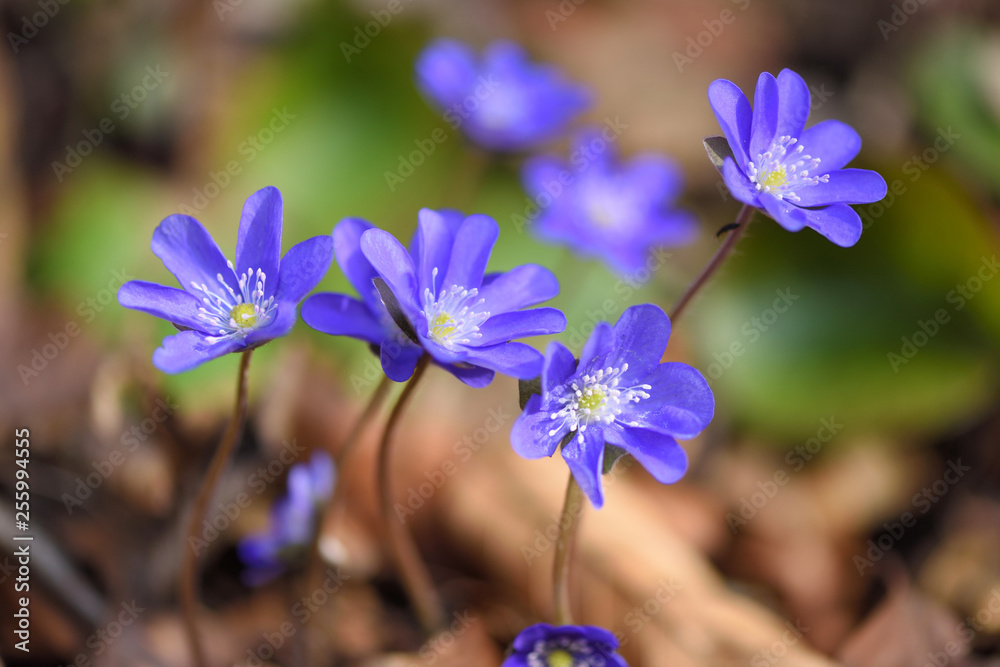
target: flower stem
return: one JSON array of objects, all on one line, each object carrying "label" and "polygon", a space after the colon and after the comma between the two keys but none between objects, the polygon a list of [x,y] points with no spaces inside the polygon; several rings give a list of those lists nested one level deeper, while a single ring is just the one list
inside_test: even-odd
[{"label": "flower stem", "polygon": [[571,473],[566,489],[564,503],[559,524],[559,532],[553,566],[553,594],[554,616],[556,625],[568,625],[573,623],[570,609],[569,588],[568,582],[570,565],[583,509],[584,493]]},{"label": "flower stem", "polygon": [[432,634],[442,627],[444,616],[439,598],[434,588],[432,580],[406,527],[393,515],[392,495],[389,464],[392,435],[407,405],[429,362],[429,357],[424,355],[417,364],[413,375],[404,388],[388,418],[379,447],[377,466],[377,473],[380,507],[391,553],[398,571],[422,626],[428,634]]},{"label": "flower stem", "polygon": [[[381,407],[393,383],[389,378],[384,376],[372,395],[363,411],[354,424],[338,454],[335,464],[338,478],[342,480],[334,486],[333,494],[327,506],[319,510],[315,519],[316,527],[308,549],[308,562],[301,579],[301,592],[304,597],[311,595],[313,584],[319,576],[322,560],[319,544],[326,513],[330,512],[332,525],[337,526],[342,518],[345,507],[342,498],[342,490],[346,485],[341,472],[350,457],[356,449],[356,445],[364,428]],[[298,663],[307,667],[311,664],[306,628],[297,636],[299,659]]]},{"label": "flower stem", "polygon": [[211,461],[208,471],[196,496],[190,517],[184,543],[179,584],[179,594],[186,633],[194,665],[198,667],[206,667],[204,650],[198,630],[197,612],[198,594],[198,551],[196,547],[200,529],[218,482],[229,461],[242,433],[247,414],[248,396],[248,375],[252,350],[246,350],[241,356],[233,415]]},{"label": "flower stem", "polygon": [[687,288],[668,314],[672,323],[678,319],[688,304],[698,292],[724,262],[743,235],[753,216],[754,208],[748,205],[744,205],[734,223],[738,226],[733,231],[729,232],[723,243],[717,250],[709,262]]}]

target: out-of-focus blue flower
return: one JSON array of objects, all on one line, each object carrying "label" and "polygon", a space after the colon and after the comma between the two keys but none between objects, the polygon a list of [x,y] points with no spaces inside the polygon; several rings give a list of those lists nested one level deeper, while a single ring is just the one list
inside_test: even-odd
[{"label": "out-of-focus blue flower", "polygon": [[708,93],[711,106],[723,130],[734,156],[725,160],[722,171],[727,186],[737,200],[762,210],[790,232],[809,226],[839,246],[850,247],[859,240],[863,228],[860,218],[850,205],[875,202],[883,198],[887,190],[885,180],[875,171],[843,168],[860,152],[861,138],[853,128],[837,120],[826,120],[804,130],[810,110],[810,92],[802,77],[786,68],[777,78],[766,72],[759,76],[752,109],[743,92],[730,81],[720,79],[710,84]]},{"label": "out-of-focus blue flower", "polygon": [[[558,293],[559,283],[549,269],[536,265],[524,265],[502,274],[485,274],[485,269],[499,232],[497,223],[486,215],[463,216],[460,212],[422,209],[409,252],[389,233],[357,220],[341,222],[334,234],[338,261],[361,295],[362,301],[341,295],[316,294],[303,305],[303,319],[312,327],[328,334],[353,336],[380,346],[381,363],[387,376],[399,382],[409,379],[421,355],[427,352],[435,362],[469,385],[479,387],[489,384],[497,371],[519,378],[537,377],[542,365],[542,355],[532,347],[512,339],[562,332],[566,325],[565,316],[555,308],[528,308],[554,297]],[[402,332],[389,315],[371,281],[375,275],[382,278],[398,302],[416,340],[400,340]]]},{"label": "out-of-focus blue flower", "polygon": [[541,394],[532,395],[512,428],[511,441],[516,452],[527,459],[553,455],[562,443],[562,455],[579,485],[597,508],[603,505],[602,475],[607,444],[628,452],[661,483],[675,483],[687,470],[687,456],[674,438],[694,438],[709,424],[714,412],[714,397],[704,377],[695,368],[680,362],[660,363],[672,329],[667,315],[657,306],[646,304],[628,308],[613,328],[606,321],[598,324],[585,345],[578,362],[566,347],[555,341],[548,346],[541,378]]},{"label": "out-of-focus blue flower", "polygon": [[694,216],[673,207],[682,185],[682,173],[673,161],[661,155],[649,154],[638,156],[625,163],[617,161],[612,145],[601,139],[599,130],[588,130],[577,135],[571,155],[593,155],[588,147],[598,143],[607,147],[588,160],[565,161],[555,156],[540,156],[527,161],[521,173],[525,188],[543,211],[530,228],[541,239],[567,245],[583,255],[599,257],[620,274],[630,274],[645,267],[651,248],[683,245],[693,240],[698,231]]},{"label": "out-of-focus blue flower", "polygon": [[316,451],[309,462],[293,465],[289,471],[286,495],[275,502],[272,507],[269,528],[264,532],[246,537],[238,545],[238,554],[246,566],[245,579],[250,585],[259,585],[272,579],[283,572],[287,564],[301,558],[319,528],[317,519],[322,506],[331,498],[336,480],[336,473],[332,459],[325,451]]},{"label": "out-of-focus blue flower", "polygon": [[166,338],[153,355],[153,364],[166,373],[182,372],[225,354],[252,349],[289,332],[295,323],[298,304],[326,273],[332,259],[332,240],[329,236],[313,237],[291,248],[282,260],[280,254],[282,230],[282,196],[275,187],[266,187],[253,194],[244,205],[239,228],[235,264],[227,260],[212,237],[196,219],[183,215],[172,215],[163,220],[154,232],[151,248],[184,288],[179,289],[142,281],[130,281],[119,288],[118,297],[120,305],[148,313],[174,323],[182,332]]},{"label": "out-of-focus blue flower", "polygon": [[445,118],[453,128],[461,128],[474,143],[492,151],[526,151],[560,138],[564,133],[569,122],[589,106],[591,95],[585,88],[568,82],[556,67],[534,64],[518,44],[507,42],[495,42],[486,48],[480,59],[469,45],[453,40],[443,39],[430,44],[416,60],[416,81],[423,94],[443,112]]},{"label": "out-of-focus blue flower", "polygon": [[619,643],[610,631],[594,626],[554,626],[546,624],[536,624],[525,629],[514,639],[512,652],[503,662],[502,667],[629,667],[617,651]]}]

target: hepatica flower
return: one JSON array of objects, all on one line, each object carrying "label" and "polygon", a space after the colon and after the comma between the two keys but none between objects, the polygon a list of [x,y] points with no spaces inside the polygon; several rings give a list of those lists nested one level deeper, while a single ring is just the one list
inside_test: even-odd
[{"label": "hepatica flower", "polygon": [[332,239],[327,236],[315,237],[295,245],[280,259],[283,198],[275,187],[266,187],[253,194],[244,205],[239,228],[235,264],[227,260],[211,236],[196,219],[183,215],[172,215],[163,220],[154,232],[151,249],[178,280],[183,290],[142,281],[130,281],[119,288],[118,297],[120,305],[148,313],[174,323],[182,332],[166,338],[153,355],[153,364],[166,373],[182,372],[225,354],[252,349],[289,332],[294,325],[298,303],[322,279],[332,259]]},{"label": "hepatica flower", "polygon": [[501,151],[520,151],[529,150],[561,137],[570,121],[589,106],[590,94],[584,87],[569,83],[557,68],[533,63],[519,45],[508,42],[496,42],[488,46],[480,58],[467,44],[445,39],[434,42],[421,53],[416,62],[416,81],[423,94],[444,113],[444,117],[454,129],[461,128],[473,142],[488,150]]},{"label": "hepatica flower", "polygon": [[714,397],[703,375],[689,365],[676,362],[660,363],[672,328],[666,314],[656,306],[647,304],[628,307],[614,327],[605,322],[598,324],[585,345],[578,362],[566,347],[557,342],[549,344],[541,377],[541,393],[530,397],[512,429],[511,440],[516,453],[527,458],[551,457],[562,444],[562,455],[578,484],[598,509],[603,505],[602,476],[608,444],[630,454],[661,483],[675,483],[687,470],[687,456],[674,438],[692,439],[708,425],[714,413]]},{"label": "hepatica flower", "polygon": [[[541,369],[543,358],[537,350],[513,339],[561,332],[567,323],[563,314],[554,308],[527,308],[556,296],[559,284],[552,273],[539,265],[524,265],[502,274],[484,274],[498,231],[497,222],[485,215],[464,216],[457,211],[422,210],[419,215],[418,228],[408,252],[391,234],[356,219],[343,220],[334,232],[337,260],[361,296],[361,300],[337,294],[316,294],[303,305],[303,318],[310,326],[325,333],[357,337],[379,347],[382,366],[387,376],[396,381],[407,381],[423,353],[470,386],[486,386],[498,371],[519,378],[535,377]],[[391,299],[397,303],[406,333],[394,322],[373,282],[376,277],[383,280]]]},{"label": "hepatica flower", "polygon": [[673,207],[682,185],[682,174],[675,163],[663,156],[651,154],[638,156],[627,162],[618,162],[610,143],[590,159],[582,159],[594,153],[587,148],[600,136],[598,131],[586,131],[576,138],[569,163],[553,156],[540,156],[527,161],[522,173],[525,188],[543,211],[531,228],[539,238],[567,245],[583,255],[599,257],[619,273],[630,274],[644,268],[650,251],[653,247],[682,245],[693,240],[698,230],[694,217]]},{"label": "hepatica flower", "polygon": [[514,639],[512,652],[503,662],[502,667],[629,667],[617,651],[619,644],[614,635],[605,629],[593,626],[554,626],[546,624],[536,624],[525,629]]},{"label": "hepatica flower", "polygon": [[325,451],[316,451],[308,463],[300,463],[292,466],[288,475],[286,495],[275,502],[272,507],[269,526],[265,531],[245,538],[237,545],[238,554],[247,567],[245,578],[250,585],[263,584],[280,574],[288,564],[303,556],[318,529],[319,512],[332,495],[335,482],[335,469],[332,459]]},{"label": "hepatica flower", "polygon": [[843,168],[860,152],[861,140],[855,130],[839,121],[829,119],[804,130],[810,107],[810,93],[804,79],[786,68],[776,78],[765,72],[760,75],[755,93],[753,110],[738,86],[726,80],[717,80],[709,86],[709,100],[733,153],[721,166],[724,179],[734,198],[762,210],[790,232],[809,226],[839,246],[853,246],[859,239],[863,228],[860,218],[850,205],[876,202],[886,195],[886,182],[875,171]]}]

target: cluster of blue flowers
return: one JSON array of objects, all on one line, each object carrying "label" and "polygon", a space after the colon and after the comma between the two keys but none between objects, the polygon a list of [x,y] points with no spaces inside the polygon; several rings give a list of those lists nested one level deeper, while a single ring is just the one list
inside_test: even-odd
[{"label": "cluster of blue flowers", "polygon": [[[520,339],[563,332],[568,322],[558,309],[538,306],[558,295],[559,280],[547,268],[530,263],[502,273],[486,272],[500,229],[492,217],[449,210],[420,210],[409,246],[361,218],[344,218],[329,235],[305,240],[281,258],[282,198],[271,186],[251,195],[241,217],[234,265],[196,219],[178,214],[165,219],[153,233],[152,250],[178,279],[182,289],[134,281],[120,288],[119,303],[172,322],[181,332],[165,339],[152,360],[165,373],[182,372],[222,355],[250,350],[291,331],[300,301],[303,321],[321,333],[359,338],[378,352],[385,375],[398,383],[410,379],[421,360],[430,361],[471,387],[484,387],[499,373],[523,380],[541,379],[510,433],[513,450],[527,458],[549,457],[560,451],[575,479],[595,507],[603,506],[602,475],[618,456],[629,453],[663,484],[677,482],[687,470],[687,456],[676,440],[694,438],[706,428],[714,414],[714,397],[702,373],[684,363],[661,363],[672,325],[660,307],[649,304],[628,307],[616,324],[598,323],[578,357],[558,341],[550,343],[544,355]],[[831,119],[805,129],[811,98],[803,78],[786,69],[777,77],[761,74],[753,106],[733,83],[720,79],[709,87],[709,99],[729,146],[720,170],[734,198],[767,214],[790,232],[810,227],[840,246],[851,246],[860,239],[861,221],[850,205],[877,201],[886,194],[885,181],[873,171],[843,168],[860,150],[860,139],[851,127]],[[683,182],[678,166],[666,156],[647,154],[620,162],[609,142],[605,151],[586,160],[546,155],[526,159],[522,179],[530,195],[548,202],[530,228],[540,239],[567,245],[583,255],[599,257],[618,272],[629,273],[642,265],[652,247],[688,244],[698,231],[695,218],[674,206]],[[590,105],[591,93],[567,81],[557,69],[532,63],[518,45],[495,43],[479,58],[466,44],[440,40],[421,54],[416,67],[417,83],[429,100],[443,111],[463,109],[462,130],[470,141],[492,152],[532,151],[568,134],[570,123]],[[334,473],[329,458],[319,454],[310,464],[292,467],[287,497],[275,505],[271,530],[243,541],[240,552],[257,584],[279,574],[288,555],[311,541],[317,510],[331,495]],[[612,634],[598,627],[538,625],[528,628],[516,639],[506,667],[563,667],[624,664]],[[320,292],[305,299],[326,273],[334,256],[358,296]],[[491,92],[469,111],[462,103],[486,81]],[[574,147],[585,147],[593,141],[595,128],[577,130]]]}]

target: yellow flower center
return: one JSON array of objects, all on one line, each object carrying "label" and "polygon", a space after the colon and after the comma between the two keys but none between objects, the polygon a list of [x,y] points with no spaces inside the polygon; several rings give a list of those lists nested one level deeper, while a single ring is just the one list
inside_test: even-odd
[{"label": "yellow flower center", "polygon": [[560,649],[549,654],[547,658],[548,667],[574,667],[575,661],[572,655],[566,651]]},{"label": "yellow flower center", "polygon": [[456,331],[455,321],[451,316],[446,313],[439,313],[434,319],[431,326],[431,336],[437,339],[445,338]]},{"label": "yellow flower center", "polygon": [[579,400],[579,407],[592,412],[597,410],[603,405],[605,398],[604,392],[598,390],[594,390],[589,394],[584,394]]},{"label": "yellow flower center", "polygon": [[761,185],[768,188],[779,188],[787,183],[787,170],[782,166],[767,173],[761,182]]},{"label": "yellow flower center", "polygon": [[255,326],[257,322],[257,317],[254,305],[250,303],[243,303],[234,307],[230,312],[230,318],[241,328],[250,328]]}]

